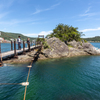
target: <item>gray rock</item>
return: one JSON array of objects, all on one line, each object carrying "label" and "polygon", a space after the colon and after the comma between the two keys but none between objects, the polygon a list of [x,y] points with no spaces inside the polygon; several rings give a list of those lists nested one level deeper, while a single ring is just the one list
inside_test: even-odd
[{"label": "gray rock", "polygon": [[75,48],[80,47],[81,47],[81,42],[77,42],[74,40],[70,42],[67,43],[70,45]]},{"label": "gray rock", "polygon": [[71,45],[71,46],[76,48],[77,47],[77,43],[74,39],[73,41],[67,43],[70,45]]},{"label": "gray rock", "polygon": [[83,49],[83,51],[89,53],[87,54],[96,55],[100,54],[99,50],[96,50],[94,46],[93,45],[89,43],[85,43],[77,42],[74,40],[70,42],[67,43],[69,44],[73,47],[79,49]]},{"label": "gray rock", "polygon": [[83,50],[71,47],[70,48],[69,53],[69,57],[74,56],[87,55],[88,55],[88,53],[83,51]]},{"label": "gray rock", "polygon": [[82,45],[83,49],[88,49],[86,48],[90,49],[93,48],[93,45],[89,43],[83,43]]},{"label": "gray rock", "polygon": [[68,54],[68,50],[69,52],[68,46],[63,42],[57,38],[53,37],[54,38],[47,39],[47,42],[50,48],[51,49],[47,49],[45,50],[44,48],[43,53],[44,55],[49,58],[53,58],[67,56]]},{"label": "gray rock", "polygon": [[84,48],[80,45],[79,44],[78,49],[82,49]]},{"label": "gray rock", "polygon": [[83,50],[88,53],[92,55],[99,55],[100,54],[99,50],[96,49],[92,44],[88,43],[83,43],[82,46],[83,46]]}]

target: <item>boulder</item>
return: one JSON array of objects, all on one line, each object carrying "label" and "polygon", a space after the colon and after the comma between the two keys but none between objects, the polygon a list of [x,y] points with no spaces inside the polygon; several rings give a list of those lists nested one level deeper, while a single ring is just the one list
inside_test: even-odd
[{"label": "boulder", "polygon": [[57,38],[56,37],[52,37],[54,38],[47,39],[47,44],[48,44],[50,48],[48,49],[44,49],[43,52],[44,55],[49,58],[54,58],[67,56],[69,51],[68,46],[63,42]]},{"label": "boulder", "polygon": [[83,49],[89,49],[93,48],[93,45],[89,43],[83,43],[82,45]]},{"label": "boulder", "polygon": [[79,47],[80,49],[81,45],[81,42],[77,42],[74,40],[70,42],[67,43],[70,45],[75,48]]},{"label": "boulder", "polygon": [[78,49],[82,49],[84,48],[80,45],[79,44]]},{"label": "boulder", "polygon": [[76,48],[77,47],[77,43],[74,39],[73,41],[67,43],[70,45],[71,45],[71,46]]},{"label": "boulder", "polygon": [[80,49],[84,50],[82,51],[89,53],[87,54],[95,55],[99,55],[100,54],[100,50],[98,50],[91,44],[87,42],[88,43],[77,42],[74,40],[70,42],[67,43],[70,45],[75,48]]},{"label": "boulder", "polygon": [[71,47],[70,48],[68,57],[74,56],[87,55],[88,55],[88,53],[83,51],[82,49],[79,49]]},{"label": "boulder", "polygon": [[100,50],[95,48],[92,44],[88,43],[83,43],[82,46],[84,51],[92,55],[99,55],[100,54]]}]

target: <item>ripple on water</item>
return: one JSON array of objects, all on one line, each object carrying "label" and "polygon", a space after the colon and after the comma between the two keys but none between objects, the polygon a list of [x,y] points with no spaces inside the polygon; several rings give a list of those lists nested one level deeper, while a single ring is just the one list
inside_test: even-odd
[{"label": "ripple on water", "polygon": [[[27,89],[27,91],[26,100],[100,100],[100,95],[99,97],[100,91],[100,77],[99,79],[100,73],[100,56],[85,56],[81,57],[77,57],[67,58],[56,59],[41,61],[36,62],[31,69],[29,80],[30,83]],[[29,68],[21,66],[20,67],[14,66],[8,66],[1,68],[0,69],[0,81],[3,82],[14,82],[12,83],[21,82],[25,82],[27,77],[28,71],[28,69]],[[16,85],[18,86],[12,85],[8,85],[4,86],[0,86],[0,95],[0,100],[23,100],[24,88],[23,86]]]}]

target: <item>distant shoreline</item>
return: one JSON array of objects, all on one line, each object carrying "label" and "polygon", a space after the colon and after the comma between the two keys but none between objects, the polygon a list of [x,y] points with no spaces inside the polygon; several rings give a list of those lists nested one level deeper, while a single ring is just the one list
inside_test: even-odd
[{"label": "distant shoreline", "polygon": [[100,41],[87,41],[91,43],[91,42],[96,43],[100,43]]}]

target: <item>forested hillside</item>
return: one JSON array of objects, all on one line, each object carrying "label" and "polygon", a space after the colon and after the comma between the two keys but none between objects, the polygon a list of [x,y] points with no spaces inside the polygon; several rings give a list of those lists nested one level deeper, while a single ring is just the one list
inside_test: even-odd
[{"label": "forested hillside", "polygon": [[[20,34],[22,40],[27,40],[28,37],[18,33],[16,33],[4,32],[0,31],[1,32],[1,36],[0,37],[4,38],[5,40],[16,39],[17,39]],[[34,38],[30,37],[29,36],[30,40],[37,39],[33,37]]]},{"label": "forested hillside", "polygon": [[96,36],[92,38],[84,38],[85,40],[90,41],[95,41],[93,42],[98,41],[100,42],[100,36]]}]

